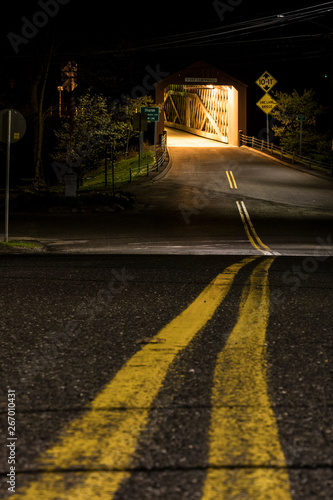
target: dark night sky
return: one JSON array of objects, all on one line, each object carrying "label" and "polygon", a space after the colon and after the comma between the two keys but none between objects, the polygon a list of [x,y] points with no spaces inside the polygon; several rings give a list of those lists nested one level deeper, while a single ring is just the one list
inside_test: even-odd
[{"label": "dark night sky", "polygon": [[[318,2],[303,0],[299,2],[280,0],[276,2],[257,0],[242,0],[229,2],[239,4],[225,14],[225,19],[221,21],[212,1],[201,0],[194,3],[183,3],[173,0],[159,3],[148,0],[144,2],[108,2],[97,0],[86,2],[79,0],[69,0],[66,5],[59,6],[59,13],[54,17],[62,43],[61,53],[75,54],[79,57],[96,52],[107,52],[117,49],[119,45],[135,47],[144,42],[148,45],[154,39],[166,36],[211,29],[224,29],[230,25],[292,10],[332,3],[333,8],[333,2]],[[278,62],[295,55],[290,45],[297,44],[297,40],[292,40],[289,45],[285,43],[271,42],[244,44],[244,37],[234,37],[228,45],[221,44],[189,47],[186,51],[177,45],[173,48],[146,49],[139,52],[139,57],[148,62],[153,59],[170,64],[179,59],[184,63],[198,58],[224,60],[231,66],[246,67],[254,63],[267,64]],[[6,15],[1,16],[1,54],[14,55],[6,36],[9,30],[19,34],[23,24],[21,17],[26,16],[29,20],[41,8],[37,0],[11,2],[6,7]],[[327,14],[310,22],[296,23],[286,27],[277,28],[258,33],[251,33],[250,39],[275,37],[277,39],[285,36],[314,33],[329,34],[332,30],[332,16]],[[332,50],[331,43],[327,40],[321,39],[321,47],[323,51]],[[302,45],[304,51],[310,52],[312,41]],[[133,52],[133,59],[138,58],[138,52]],[[50,22],[40,33],[49,28]],[[21,51],[28,52],[28,46]],[[44,2],[53,0],[38,0]],[[280,54],[276,55],[279,47]]]},{"label": "dark night sky", "polygon": [[[15,55],[7,37],[9,31],[19,34],[23,27],[22,16],[32,19],[41,8],[37,0],[18,1],[6,5],[6,14],[0,18],[0,49],[2,76],[20,66],[26,57],[38,57],[35,47],[43,44],[47,32],[55,23],[59,44],[54,64],[58,66],[70,59],[78,61],[81,84],[98,86],[109,72],[106,85],[118,79],[118,87],[114,84],[113,91],[117,92],[122,89],[126,92],[135,85],[140,85],[145,74],[147,65],[155,68],[158,63],[163,71],[171,73],[197,60],[205,60],[242,80],[250,86],[267,69],[279,80],[279,90],[301,89],[314,87],[320,95],[326,95],[332,82],[332,41],[333,11],[320,17],[284,26],[282,20],[280,26],[260,31],[254,31],[245,36],[234,32],[230,38],[200,39],[211,42],[204,45],[195,40],[185,46],[183,41],[168,46],[164,37],[179,35],[181,39],[188,38],[189,31],[196,37],[207,34],[206,30],[222,31],[248,21],[310,7],[333,6],[333,2],[316,2],[309,0],[298,2],[282,0],[278,2],[251,0],[230,1],[234,9],[226,12],[222,22],[212,1],[182,2],[175,0],[157,3],[150,0],[143,2],[117,2],[69,0],[66,5],[59,6],[59,13],[26,45],[21,45],[19,54]],[[38,0],[45,2],[54,0]]]}]

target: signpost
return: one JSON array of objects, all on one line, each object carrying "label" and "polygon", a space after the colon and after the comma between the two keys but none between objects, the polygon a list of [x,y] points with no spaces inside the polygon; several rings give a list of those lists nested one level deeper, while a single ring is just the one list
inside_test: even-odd
[{"label": "signpost", "polygon": [[276,85],[277,81],[270,73],[266,71],[256,80],[256,84],[263,90],[264,90],[265,94],[256,104],[266,115],[267,142],[269,145],[269,115],[274,108],[276,107],[277,103],[268,93],[272,88]]},{"label": "signpost", "polygon": [[147,117],[145,114],[139,113],[135,113],[133,116],[133,129],[138,131],[141,132],[147,131]]},{"label": "signpost", "polygon": [[300,115],[297,115],[297,119],[300,124],[300,138],[299,153],[301,157],[302,151],[302,138],[303,122],[306,121],[306,115],[302,114],[298,114]]},{"label": "signpost", "polygon": [[62,86],[66,91],[71,92],[77,87],[77,79],[78,67],[77,63],[69,61],[62,69],[62,82],[63,80]]},{"label": "signpost", "polygon": [[157,132],[157,124],[159,121],[159,107],[152,107],[146,106],[148,107],[141,107],[141,113],[147,114],[147,118],[148,122],[154,122],[155,126],[154,131],[154,157],[156,157],[156,152]]},{"label": "signpost", "polygon": [[22,114],[15,110],[9,109],[5,109],[0,112],[0,141],[6,143],[7,143],[6,168],[6,185],[5,208],[5,242],[8,242],[9,213],[9,194],[10,172],[10,147],[12,143],[16,143],[18,141],[24,136],[26,129],[26,121]]},{"label": "signpost", "polygon": [[143,134],[146,130],[147,132],[148,126],[147,115],[143,113],[135,113],[133,116],[133,129],[139,131],[139,148],[138,165],[139,173],[141,170],[141,161],[142,157],[143,141]]}]

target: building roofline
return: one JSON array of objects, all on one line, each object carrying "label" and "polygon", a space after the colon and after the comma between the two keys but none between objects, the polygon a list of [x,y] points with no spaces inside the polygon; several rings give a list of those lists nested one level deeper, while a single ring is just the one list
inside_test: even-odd
[{"label": "building roofline", "polygon": [[247,89],[248,85],[218,68],[210,64],[203,60],[190,64],[190,65],[175,72],[163,79],[156,83],[155,82],[155,87],[167,86],[169,84],[174,83],[172,81],[180,78],[187,73],[191,73],[197,70],[198,72],[197,76],[203,78],[205,73],[207,77],[214,77],[218,79],[222,80],[218,85],[235,83],[237,86],[241,86]]}]

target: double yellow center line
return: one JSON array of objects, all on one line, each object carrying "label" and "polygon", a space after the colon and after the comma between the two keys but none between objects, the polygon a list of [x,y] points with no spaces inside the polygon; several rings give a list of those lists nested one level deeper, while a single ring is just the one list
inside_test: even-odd
[{"label": "double yellow center line", "polygon": [[[273,251],[266,245],[262,241],[259,237],[254,227],[249,215],[246,207],[244,201],[237,201],[236,203],[242,221],[244,226],[245,231],[250,242],[253,247],[254,248],[265,255],[279,255],[278,253]],[[230,188],[233,189],[238,189],[238,187],[234,175],[232,171],[226,171],[226,174]]]},{"label": "double yellow center line", "polygon": [[[83,498],[87,500],[112,500],[123,482],[128,479],[135,462],[135,455],[141,434],[148,425],[150,409],[176,356],[189,345],[198,332],[202,330],[226,297],[238,272],[246,265],[256,260],[253,256],[233,264],[216,277],[184,311],[161,330],[127,362],[87,408],[84,414],[70,423],[62,432],[57,442],[47,450],[39,460],[39,477],[20,492],[11,496],[11,500],[75,500]],[[252,273],[250,282],[245,286],[241,303],[239,318],[227,344],[218,357],[212,392],[212,412],[209,439],[209,465],[202,500],[228,498],[235,498],[244,493],[257,500],[267,500],[270,492],[282,492],[277,498],[290,500],[288,476],[283,454],[279,442],[275,418],[268,399],[265,365],[265,351],[264,344],[269,310],[268,270],[273,260],[267,259],[260,263]],[[232,494],[227,497],[227,488]]]},{"label": "double yellow center line", "polygon": [[266,255],[278,255],[278,253],[273,251],[265,244],[262,241],[258,235],[251,220],[244,201],[236,201],[236,203],[245,231],[250,242],[253,247],[257,250]]},{"label": "double yellow center line", "polygon": [[212,410],[209,437],[209,466],[201,500],[214,500],[244,498],[259,500],[266,500],[270,498],[285,500],[291,500],[288,475],[283,452],[280,445],[275,416],[268,397],[266,366],[266,332],[269,315],[269,300],[268,271],[273,259],[266,259],[257,266],[250,277],[243,290],[238,320],[224,348],[219,355],[216,364],[212,394]]},{"label": "double yellow center line", "polygon": [[234,176],[232,171],[226,171],[227,178],[231,189],[238,189],[238,187]]}]

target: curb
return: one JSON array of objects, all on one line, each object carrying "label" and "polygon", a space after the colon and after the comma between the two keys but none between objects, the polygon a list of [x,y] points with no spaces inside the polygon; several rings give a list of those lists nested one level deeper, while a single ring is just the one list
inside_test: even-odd
[{"label": "curb", "polygon": [[268,154],[257,150],[248,146],[242,145],[241,148],[247,149],[247,150],[258,154],[272,160],[273,161],[280,164],[298,171],[327,180],[331,182],[333,182],[333,177],[311,169],[306,169],[306,168],[299,165],[291,164],[289,163],[272,156]]}]

